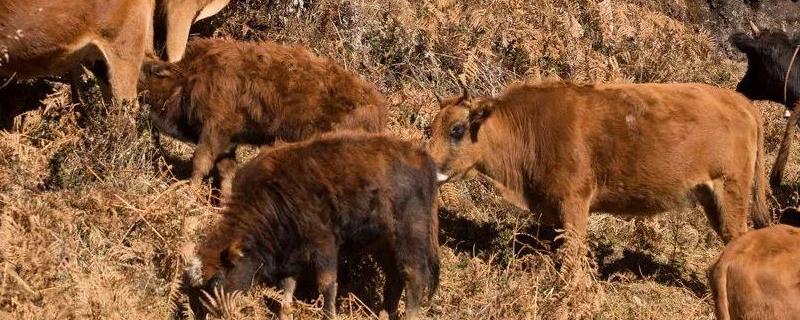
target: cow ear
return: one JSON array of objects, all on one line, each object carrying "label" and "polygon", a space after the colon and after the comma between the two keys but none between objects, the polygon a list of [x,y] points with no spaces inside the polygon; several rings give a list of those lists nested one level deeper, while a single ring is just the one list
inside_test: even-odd
[{"label": "cow ear", "polygon": [[757,47],[755,39],[748,35],[744,33],[736,33],[730,37],[730,42],[737,48],[742,52],[747,53],[755,51]]},{"label": "cow ear", "polygon": [[164,78],[168,77],[172,77],[173,72],[167,63],[162,62],[158,61],[159,62],[152,62],[145,65],[145,71],[149,76],[156,77]]},{"label": "cow ear", "polygon": [[236,240],[228,247],[220,253],[220,261],[223,267],[227,269],[231,269],[234,268],[238,261],[245,256],[244,249],[241,240]]},{"label": "cow ear", "polygon": [[470,134],[471,139],[473,142],[477,141],[477,134],[480,128],[483,123],[491,114],[493,110],[494,104],[490,101],[477,101],[470,109],[468,118]]}]

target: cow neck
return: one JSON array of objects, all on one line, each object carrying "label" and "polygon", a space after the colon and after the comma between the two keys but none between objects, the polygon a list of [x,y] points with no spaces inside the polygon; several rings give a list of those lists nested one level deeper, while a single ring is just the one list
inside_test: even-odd
[{"label": "cow neck", "polygon": [[[526,151],[530,151],[529,147],[527,146],[518,139],[519,131],[499,124],[493,127],[491,123],[487,123],[483,129],[490,132],[484,136],[486,145],[483,149],[483,153],[479,161],[476,165],[478,171],[492,178],[507,188],[516,192],[523,192],[523,178],[519,171],[524,169]],[[499,112],[492,117],[500,117],[504,118],[501,122],[512,127],[519,125],[514,117],[503,117]],[[511,124],[507,119],[511,119]]]},{"label": "cow neck", "polygon": [[796,45],[791,59],[785,75],[783,92],[784,104],[788,107],[789,102],[788,99],[788,83],[792,68],[795,60],[798,53],[798,50],[800,50],[800,45]]}]

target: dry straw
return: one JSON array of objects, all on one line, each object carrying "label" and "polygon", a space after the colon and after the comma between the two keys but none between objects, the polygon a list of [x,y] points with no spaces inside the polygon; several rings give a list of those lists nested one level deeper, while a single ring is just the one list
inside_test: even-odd
[{"label": "dry straw", "polygon": [[[170,140],[164,147],[178,159],[163,158],[151,141],[145,110],[106,107],[95,101],[72,105],[65,85],[51,84],[55,91],[38,104],[23,106],[35,110],[19,115],[10,129],[0,133],[0,318],[17,319],[164,319],[182,302],[176,286],[183,268],[178,246],[199,240],[203,230],[217,219],[218,209],[208,189],[194,189],[172,175],[180,176],[192,149]],[[523,80],[569,79],[581,82],[606,81],[700,81],[731,88],[743,71],[743,63],[724,58],[702,22],[682,17],[695,17],[693,2],[679,1],[667,5],[655,0],[617,1],[518,0],[346,1],[246,1],[237,3],[200,29],[216,36],[303,43],[377,83],[392,103],[391,132],[422,144],[437,107],[432,93],[457,94],[459,85],[448,72],[463,76],[474,94],[497,94],[510,82]],[[552,235],[537,225],[535,215],[517,208],[497,196],[489,183],[479,179],[444,186],[441,193],[442,284],[426,314],[436,319],[543,319],[566,318],[625,319],[709,319],[712,311],[705,282],[705,270],[722,246],[700,210],[690,209],[644,220],[625,220],[598,214],[590,220],[588,250],[592,254],[567,262],[581,268],[581,281],[571,282],[556,267],[551,253]],[[211,306],[228,319],[258,319],[273,316],[269,308],[281,294],[272,288],[258,288],[246,293],[216,293]],[[350,276],[351,284],[342,286],[339,307],[341,319],[374,319],[382,280]],[[777,106],[764,106],[768,151],[773,155],[782,129]],[[313,296],[294,305],[294,319],[319,318],[321,302]],[[796,181],[798,168],[789,161],[787,181]],[[374,267],[368,262],[352,263],[360,274]],[[252,148],[241,153],[243,160],[254,154]]]}]

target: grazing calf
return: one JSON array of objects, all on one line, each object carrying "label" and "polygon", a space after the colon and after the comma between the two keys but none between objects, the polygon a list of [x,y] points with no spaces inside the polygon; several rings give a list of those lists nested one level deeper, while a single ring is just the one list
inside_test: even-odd
[{"label": "grazing calf", "polygon": [[800,265],[800,228],[780,224],[750,232],[728,244],[709,272],[709,280],[716,307],[715,312],[717,319],[724,320],[767,319],[776,320],[800,319]]},{"label": "grazing calf", "polygon": [[[796,51],[800,43],[800,37],[790,37],[785,31],[769,30],[761,30],[751,22],[752,35],[744,33],[737,33],[731,36],[731,41],[735,47],[746,54],[748,62],[747,72],[737,86],[737,90],[749,98],[755,100],[767,100],[783,104],[789,110],[795,110],[795,106],[800,100],[800,56]],[[770,184],[774,189],[780,186],[784,169],[790,150],[794,133],[794,125],[786,126],[784,135],[779,150],[777,159],[770,173]],[[797,116],[789,124],[797,124]]]},{"label": "grazing calf", "polygon": [[161,12],[166,20],[167,37],[166,42],[166,49],[169,62],[175,62],[181,60],[184,54],[190,30],[192,24],[196,22],[214,15],[223,9],[231,0],[161,0],[160,6]]},{"label": "grazing calf", "polygon": [[186,56],[176,64],[152,60],[146,61],[140,82],[146,102],[152,105],[150,116],[157,129],[179,139],[197,144],[193,159],[192,181],[198,185],[216,163],[222,177],[222,194],[228,194],[235,161],[235,143],[270,144],[277,140],[299,141],[317,134],[338,129],[362,129],[373,132],[383,131],[387,113],[382,95],[373,86],[330,60],[321,58],[298,46],[284,46],[270,42],[246,42],[218,39],[198,39],[190,42]]},{"label": "grazing calf", "polygon": [[[753,196],[755,226],[762,227],[768,224],[763,171],[763,133],[758,111],[748,99],[733,91],[700,84],[623,84],[581,85],[554,83],[538,85],[516,85],[497,97],[472,98],[464,87],[462,97],[446,99],[432,125],[429,151],[438,167],[440,181],[461,177],[474,169],[501,184],[504,191],[526,201],[529,209],[542,214],[545,222],[558,224],[569,233],[567,239],[581,241],[585,238],[589,213],[598,211],[626,215],[646,216],[683,207],[696,201],[702,205],[714,229],[727,242],[746,232],[748,206]],[[566,255],[583,255],[579,241],[563,248]]]},{"label": "grazing calf", "polygon": [[406,285],[406,318],[417,318],[420,303],[430,298],[437,287],[439,270],[438,241],[438,220],[434,201],[436,193],[435,166],[428,155],[410,144],[386,136],[359,132],[343,132],[323,135],[319,138],[278,147],[264,151],[237,172],[233,193],[222,219],[206,238],[195,258],[189,258],[184,281],[184,289],[196,314],[206,314],[200,301],[201,289],[211,293],[216,285],[228,292],[249,289],[253,283],[281,284],[288,304],[292,299],[296,276],[312,269],[324,299],[324,310],[328,316],[335,316],[337,262],[340,257],[371,253],[387,275],[384,291],[385,310],[395,317],[401,292]]},{"label": "grazing calf", "polygon": [[108,81],[111,88],[103,87],[107,99],[134,101],[136,97],[136,84],[145,52],[152,51],[155,0],[5,0],[0,3],[0,76],[21,79],[50,75],[57,75],[72,71],[75,76],[82,62],[104,61],[107,67],[107,74],[97,76]]}]

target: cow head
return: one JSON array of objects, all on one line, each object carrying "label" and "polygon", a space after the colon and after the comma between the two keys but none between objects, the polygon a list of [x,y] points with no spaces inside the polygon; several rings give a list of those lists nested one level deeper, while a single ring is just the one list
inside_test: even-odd
[{"label": "cow head", "polygon": [[439,99],[440,109],[431,126],[431,138],[428,148],[429,152],[437,166],[437,176],[439,181],[443,182],[466,174],[472,169],[479,158],[478,133],[483,123],[491,113],[491,104],[490,99],[472,97],[463,82],[459,81],[463,94],[459,97],[453,97],[446,99]]},{"label": "cow head", "polygon": [[144,103],[150,104],[150,118],[153,124],[163,132],[183,140],[189,140],[184,137],[185,134],[178,130],[179,123],[182,115],[183,73],[179,65],[162,61],[156,57],[152,56],[147,56],[144,61],[138,82],[138,87]]},{"label": "cow head", "polygon": [[[784,103],[784,92],[783,94],[785,76],[791,60],[796,42],[783,31],[761,30],[751,22],[752,34],[742,33],[737,33],[731,36],[730,40],[735,47],[747,55],[748,63],[748,68],[743,78],[737,86],[737,90],[749,98],[755,100],[767,100]],[[794,92],[800,91],[800,88],[793,88],[790,81],[788,91],[789,106],[798,97]],[[795,77],[800,70],[800,62],[795,61],[791,77]]]},{"label": "cow head", "polygon": [[226,304],[220,299],[225,299],[225,296],[217,296],[216,293],[221,292],[230,293],[249,289],[253,284],[269,280],[265,278],[268,274],[266,270],[272,270],[271,263],[257,258],[255,252],[241,240],[236,239],[228,243],[219,250],[215,249],[207,250],[198,254],[194,251],[194,246],[187,246],[183,248],[181,253],[185,262],[185,265],[181,290],[188,298],[189,304],[197,319],[204,319],[206,314],[210,313],[218,316],[225,311],[219,309]]}]

